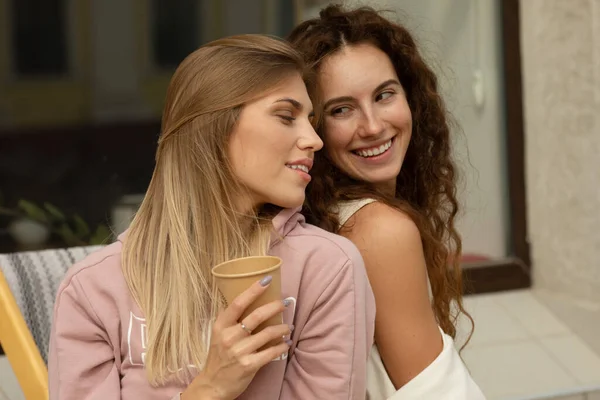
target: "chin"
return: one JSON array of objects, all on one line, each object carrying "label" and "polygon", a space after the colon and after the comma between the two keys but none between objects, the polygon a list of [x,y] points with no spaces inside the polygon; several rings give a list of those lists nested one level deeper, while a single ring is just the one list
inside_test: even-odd
[{"label": "chin", "polygon": [[392,168],[388,168],[375,176],[374,175],[375,180],[372,180],[373,183],[377,183],[388,182],[396,179],[400,173],[401,168],[401,164]]},{"label": "chin", "polygon": [[373,184],[377,184],[389,182],[395,180],[398,176],[400,171],[395,169],[391,171],[378,171],[375,173],[366,173],[360,176],[351,176],[355,179],[368,183]]},{"label": "chin", "polygon": [[302,206],[304,202],[305,198],[304,192],[301,196],[287,196],[274,199],[270,203],[283,208],[296,208]]}]

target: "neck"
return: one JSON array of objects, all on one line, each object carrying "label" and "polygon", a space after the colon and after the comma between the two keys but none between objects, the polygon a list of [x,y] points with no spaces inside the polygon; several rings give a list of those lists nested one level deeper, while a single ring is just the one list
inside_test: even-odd
[{"label": "neck", "polygon": [[396,188],[396,179],[395,179],[377,184],[377,189],[383,193],[384,194],[393,197],[395,196]]},{"label": "neck", "polygon": [[234,203],[235,215],[240,227],[243,232],[249,232],[252,228],[253,223],[256,219],[257,214],[260,207],[252,202],[250,196],[244,195],[236,196]]}]

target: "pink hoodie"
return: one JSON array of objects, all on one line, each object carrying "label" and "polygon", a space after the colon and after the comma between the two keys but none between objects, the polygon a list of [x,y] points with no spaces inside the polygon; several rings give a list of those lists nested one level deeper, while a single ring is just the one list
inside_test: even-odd
[{"label": "pink hoodie", "polygon": [[[273,240],[269,253],[282,258],[282,298],[294,297],[297,305],[284,312],[284,322],[296,326],[291,338],[293,342],[287,361],[274,361],[262,368],[239,399],[283,400],[292,399],[310,400],[315,399],[364,400],[366,395],[366,365],[374,334],[375,303],[360,253],[350,241],[305,223],[304,217],[295,210],[284,210],[272,221],[280,239]],[[149,384],[144,371],[145,339],[146,328],[144,316],[130,294],[122,273],[120,260],[122,244],[118,241],[89,256],[70,269],[58,290],[50,343],[49,368],[50,400],[139,400],[177,399],[187,385],[176,382],[156,388]]]}]

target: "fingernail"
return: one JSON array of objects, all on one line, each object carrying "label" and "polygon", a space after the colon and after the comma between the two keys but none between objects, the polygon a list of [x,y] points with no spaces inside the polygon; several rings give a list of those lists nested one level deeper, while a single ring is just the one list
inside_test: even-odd
[{"label": "fingernail", "polygon": [[293,342],[291,341],[293,340],[286,340],[285,343],[290,347],[291,347]]},{"label": "fingernail", "polygon": [[272,275],[271,277],[270,275],[265,277],[260,281],[260,285],[264,287],[271,283],[272,279]]},{"label": "fingernail", "polygon": [[289,325],[290,332],[293,332],[295,327],[294,325]]},{"label": "fingernail", "polygon": [[293,302],[289,299],[284,299],[283,302],[284,307],[287,307]]}]

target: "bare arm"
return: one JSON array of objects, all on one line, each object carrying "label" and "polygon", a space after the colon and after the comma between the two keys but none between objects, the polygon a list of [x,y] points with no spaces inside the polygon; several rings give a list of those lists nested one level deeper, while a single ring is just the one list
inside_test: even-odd
[{"label": "bare arm", "polygon": [[342,234],[351,240],[359,249],[364,259],[367,272],[375,297],[377,309],[375,328],[375,341],[389,376],[397,389],[403,386],[432,363],[441,352],[443,347],[442,337],[430,303],[426,266],[420,234],[414,222],[404,214],[381,203],[373,203],[358,211],[348,222]]}]

